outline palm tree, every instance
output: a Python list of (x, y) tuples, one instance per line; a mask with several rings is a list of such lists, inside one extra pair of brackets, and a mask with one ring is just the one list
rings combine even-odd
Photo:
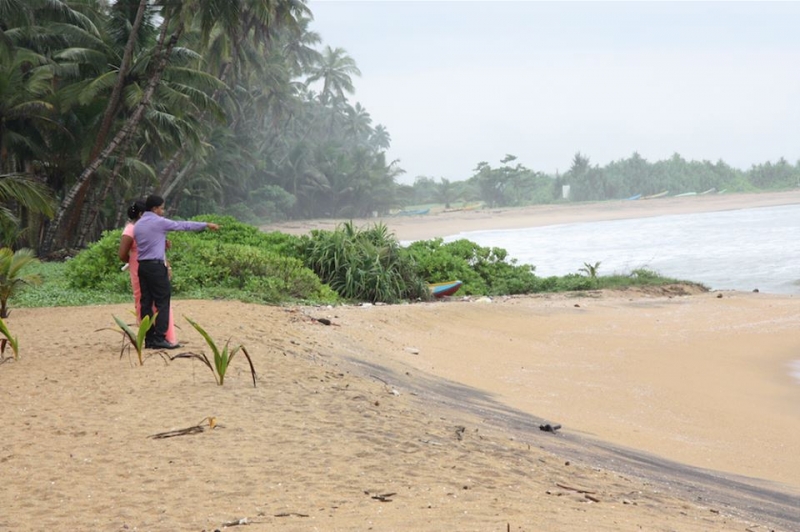
[(186, 14), (182, 13), (185, 4), (180, 2), (173, 4), (169, 4), (160, 12), (163, 18), (160, 32), (153, 53), (153, 64), (144, 88), (133, 111), (103, 150), (89, 163), (64, 196), (53, 220), (47, 230), (42, 247), (43, 251), (47, 252), (51, 250), (57, 238), (66, 214), (71, 211), (75, 202), (84, 189), (85, 184), (112, 155), (119, 151), (124, 152), (129, 145), (154, 97), (169, 62), (170, 57), (186, 27), (186, 23), (180, 22), (173, 26), (173, 20), (182, 21)]
[(29, 176), (22, 174), (5, 174), (0, 176), (0, 245), (12, 247), (19, 239), (28, 233), (25, 229), (19, 229), (20, 223), (19, 212), (37, 213), (52, 216), (55, 202), (49, 189), (45, 185)]
[(23, 171), (28, 163), (35, 159), (37, 152), (44, 151), (44, 140), (47, 128), (55, 126), (53, 111), (55, 107), (46, 99), (51, 92), (53, 72), (45, 57), (28, 50), (16, 50), (13, 61), (6, 63), (0, 63), (0, 173), (12, 173)]
[[(134, 51), (141, 37), (140, 33), (148, 8), (148, 0), (140, 0), (138, 5), (130, 28), (120, 64), (116, 72), (112, 70), (108, 74), (116, 77), (111, 93), (108, 99), (99, 130), (96, 136), (94, 146), (90, 155), (90, 159), (94, 159), (105, 145), (113, 121), (119, 110), (124, 88), (133, 63)], [(111, 9), (119, 15), (116, 20), (121, 19), (125, 22), (130, 22), (125, 16), (125, 10), (129, 5), (125, 2), (116, 2)], [(127, 28), (122, 23), (119, 33), (124, 32)]]
[(354, 94), (355, 90), (351, 76), (360, 76), (361, 72), (354, 61), (343, 48), (333, 48), (326, 46), (320, 61), (309, 69), (311, 74), (306, 81), (307, 86), (317, 81), (323, 81), (323, 86), (320, 96), (320, 101), (326, 105), (333, 97), (339, 100), (345, 100), (345, 93)]
[(369, 142), (370, 146), (376, 151), (380, 151), (388, 149), (391, 145), (391, 137), (385, 126), (378, 124), (374, 129), (370, 137)]
[(323, 40), (319, 34), (310, 30), (309, 25), (311, 21), (310, 15), (302, 14), (296, 17), (296, 25), (279, 29), (277, 37), (281, 52), (287, 63), (292, 66), (292, 73), (296, 76), (300, 76), (315, 64), (321, 62), (322, 54), (312, 47), (318, 44)]
[[(205, 60), (223, 85), (214, 92), (212, 99), (224, 106), (227, 112), (226, 123), (217, 126), (237, 130), (242, 122), (250, 122), (246, 128), (255, 121), (259, 128), (263, 128), (265, 117), (272, 106), (284, 110), (290, 109), (295, 95), (293, 77), (304, 65), (314, 60), (319, 55), (307, 46), (320, 40), (316, 33), (306, 33), (310, 12), (304, 3), (294, 0), (247, 0), (239, 3), (237, 16), (224, 19), (223, 23), (216, 25), (204, 45)], [(159, 175), (159, 188), (165, 196), (171, 194), (190, 168), (197, 171), (200, 161), (188, 159), (183, 150), (179, 148)], [(214, 132), (206, 131), (203, 138), (207, 142)]]
[(445, 178), (441, 178), (440, 182), (436, 187), (436, 200), (440, 203), (444, 203), (446, 208), (450, 208), (451, 203), (459, 199), (460, 193), (460, 187), (456, 184)]
[(33, 253), (30, 249), (21, 249), (15, 252), (8, 248), (0, 248), (0, 318), (4, 319), (8, 317), (9, 313), (7, 306), (8, 299), (18, 292), (23, 286), (42, 284), (41, 276), (34, 274), (23, 275), (23, 270), (27, 269), (29, 266), (38, 262)]
[(372, 120), (370, 115), (360, 103), (356, 103), (355, 106), (346, 105), (345, 109), (347, 116), (347, 121), (345, 124), (345, 131), (353, 140), (358, 145), (366, 144), (373, 131), (371, 126)]

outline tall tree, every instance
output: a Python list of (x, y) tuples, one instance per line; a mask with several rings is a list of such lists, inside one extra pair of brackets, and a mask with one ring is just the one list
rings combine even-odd
[(319, 100), (324, 104), (328, 104), (333, 98), (341, 101), (346, 99), (345, 94), (354, 94), (355, 90), (351, 76), (360, 76), (361, 72), (356, 63), (343, 48), (333, 48), (327, 45), (319, 62), (310, 68), (310, 74), (306, 81), (307, 86), (321, 80), (323, 85)]
[(173, 8), (164, 10), (161, 30), (154, 54), (154, 65), (145, 88), (134, 110), (117, 133), (100, 153), (89, 163), (61, 201), (55, 216), (48, 228), (41, 249), (46, 253), (52, 249), (61, 228), (62, 222), (81, 192), (84, 185), (113, 154), (127, 146), (136, 132), (146, 110), (150, 104), (167, 66), (171, 54), (185, 28), (184, 24), (179, 21), (170, 36), (170, 27), (173, 16), (178, 15), (175, 19), (180, 19), (180, 10)]

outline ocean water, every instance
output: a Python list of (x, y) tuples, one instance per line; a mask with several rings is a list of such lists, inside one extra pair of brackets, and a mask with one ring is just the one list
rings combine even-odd
[[(736, 290), (783, 294), (800, 294), (800, 205), (792, 205), (696, 214), (669, 215), (638, 219), (556, 225), (524, 229), (468, 232), (446, 237), (445, 242), (465, 238), (482, 245), (504, 248), (519, 263), (535, 265), (537, 276), (564, 275), (577, 272), (585, 263), (594, 264), (601, 261), (598, 274), (627, 273), (640, 268), (647, 268), (665, 276), (702, 283), (712, 290)], [(800, 359), (796, 359), (787, 370), (800, 385)]]
[(673, 278), (699, 282), (714, 290), (736, 290), (786, 294), (800, 294), (800, 205), (791, 205), (695, 214), (669, 215), (637, 219), (555, 225), (523, 229), (467, 232), (445, 237), (445, 242), (465, 238), (484, 246), (502, 247), (519, 263), (535, 265), (537, 275), (545, 277), (575, 273), (586, 264), (600, 263), (598, 274), (629, 273), (636, 269), (645, 268)]

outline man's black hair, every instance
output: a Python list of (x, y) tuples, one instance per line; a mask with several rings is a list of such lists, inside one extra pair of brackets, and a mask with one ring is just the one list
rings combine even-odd
[(149, 195), (146, 200), (146, 207), (147, 211), (151, 211), (154, 207), (158, 207), (164, 204), (165, 200), (161, 196), (155, 195)]

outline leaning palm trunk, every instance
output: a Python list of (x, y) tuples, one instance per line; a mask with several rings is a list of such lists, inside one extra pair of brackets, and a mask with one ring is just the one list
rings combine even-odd
[(167, 188), (179, 166), (184, 155), (185, 149), (184, 145), (180, 145), (168, 163), (160, 173), (158, 177), (159, 188), (162, 196), (167, 197), (169, 196), (163, 192)]
[[(179, 173), (178, 170), (186, 152), (186, 146), (182, 145), (177, 150), (169, 162), (158, 176), (159, 190), (162, 197), (168, 198), (182, 180), (184, 176), (191, 172), (197, 164), (193, 161), (188, 161)], [(218, 78), (221, 82), (226, 83), (228, 75), (232, 70), (232, 61), (228, 61), (224, 66)], [(212, 101), (219, 102), (223, 93), (223, 89), (219, 88), (214, 91), (212, 97)], [(245, 37), (241, 36), (233, 49), (238, 49)], [(201, 123), (206, 115), (205, 110), (200, 117)], [(207, 140), (207, 134), (203, 140)]]
[[(256, 0), (250, 5), (244, 6), (244, 12), (239, 15), (240, 24), (237, 28), (231, 48), (233, 55), (223, 66), (217, 78), (224, 84), (228, 83), (229, 78), (235, 74), (234, 63), (241, 58), (240, 52), (245, 41), (250, 35), (269, 41), (271, 32), (277, 27), (272, 25), (285, 25), (297, 29), (297, 21), (294, 17), (302, 13), (311, 13), (303, 3), (292, 0), (271, 2), (262, 0)], [(158, 178), (160, 192), (162, 196), (167, 197), (172, 194), (183, 178), (195, 168), (197, 161), (185, 161), (185, 148), (181, 147), (162, 171)], [(221, 88), (215, 90), (211, 100), (219, 102), (225, 89)], [(263, 17), (264, 8), (268, 8), (270, 21), (266, 23)]]
[[(118, 74), (102, 119), (100, 128), (96, 136), (94, 146), (90, 154), (89, 160), (95, 160), (106, 141), (113, 122), (119, 111), (119, 106), (126, 79), (130, 71), (134, 49), (138, 40), (137, 36), (143, 20), (148, 1), (141, 0), (138, 7), (128, 38), (124, 51)], [(74, 235), (74, 227), (79, 219), (83, 207), (90, 183), (87, 179), (79, 190), (73, 215), (69, 225), (69, 233)], [(89, 225), (93, 224), (100, 207), (96, 205), (91, 207), (88, 215)], [(81, 230), (77, 246), (82, 246), (85, 240), (88, 228), (84, 225)], [(107, 190), (113, 180), (114, 173), (107, 186)]]
[[(181, 170), (176, 174), (177, 168), (182, 158), (185, 154), (185, 147), (181, 146), (171, 160), (168, 166), (163, 170), (159, 176), (159, 192), (162, 197), (167, 198), (171, 196), (175, 189), (182, 181), (185, 176), (192, 173), (195, 169), (197, 165), (197, 160), (191, 160), (185, 164)], [(230, 129), (235, 129), (238, 122), (238, 117), (229, 125)], [(207, 142), (208, 134), (203, 138), (203, 142)]]
[(93, 227), (101, 207), (104, 203), (115, 182), (118, 175), (125, 161), (123, 154), (132, 137), (131, 135), (126, 142), (126, 146), (121, 151), (121, 156), (119, 157), (111, 174), (106, 181), (105, 187), (96, 200), (90, 203), (90, 207), (84, 223), (82, 223), (77, 243), (78, 248), (82, 248), (85, 245), (87, 237)]
[(106, 141), (114, 119), (117, 113), (121, 99), (123, 89), (125, 85), (125, 80), (130, 71), (134, 49), (137, 43), (137, 36), (144, 18), (144, 14), (149, 0), (141, 0), (138, 7), (134, 22), (127, 41), (117, 78), (104, 113), (100, 128), (96, 137), (95, 143), (90, 156), (90, 160), (96, 158)]
[(196, 166), (196, 162), (192, 161), (185, 165), (183, 169), (176, 175), (174, 179), (167, 183), (166, 186), (162, 185), (161, 192), (162, 196), (166, 198), (171, 196), (175, 189), (185, 176), (193, 172)]
[(42, 248), (44, 254), (52, 251), (62, 222), (66, 213), (70, 210), (84, 185), (96, 172), (102, 164), (122, 146), (127, 145), (129, 138), (136, 130), (157, 89), (172, 51), (176, 45), (185, 26), (180, 25), (167, 42), (166, 47), (162, 47), (170, 19), (165, 19), (163, 23), (163, 29), (159, 39), (159, 47), (162, 51), (153, 73), (150, 78), (141, 99), (134, 112), (100, 155), (90, 163), (67, 193), (62, 201), (55, 218), (48, 228)]

